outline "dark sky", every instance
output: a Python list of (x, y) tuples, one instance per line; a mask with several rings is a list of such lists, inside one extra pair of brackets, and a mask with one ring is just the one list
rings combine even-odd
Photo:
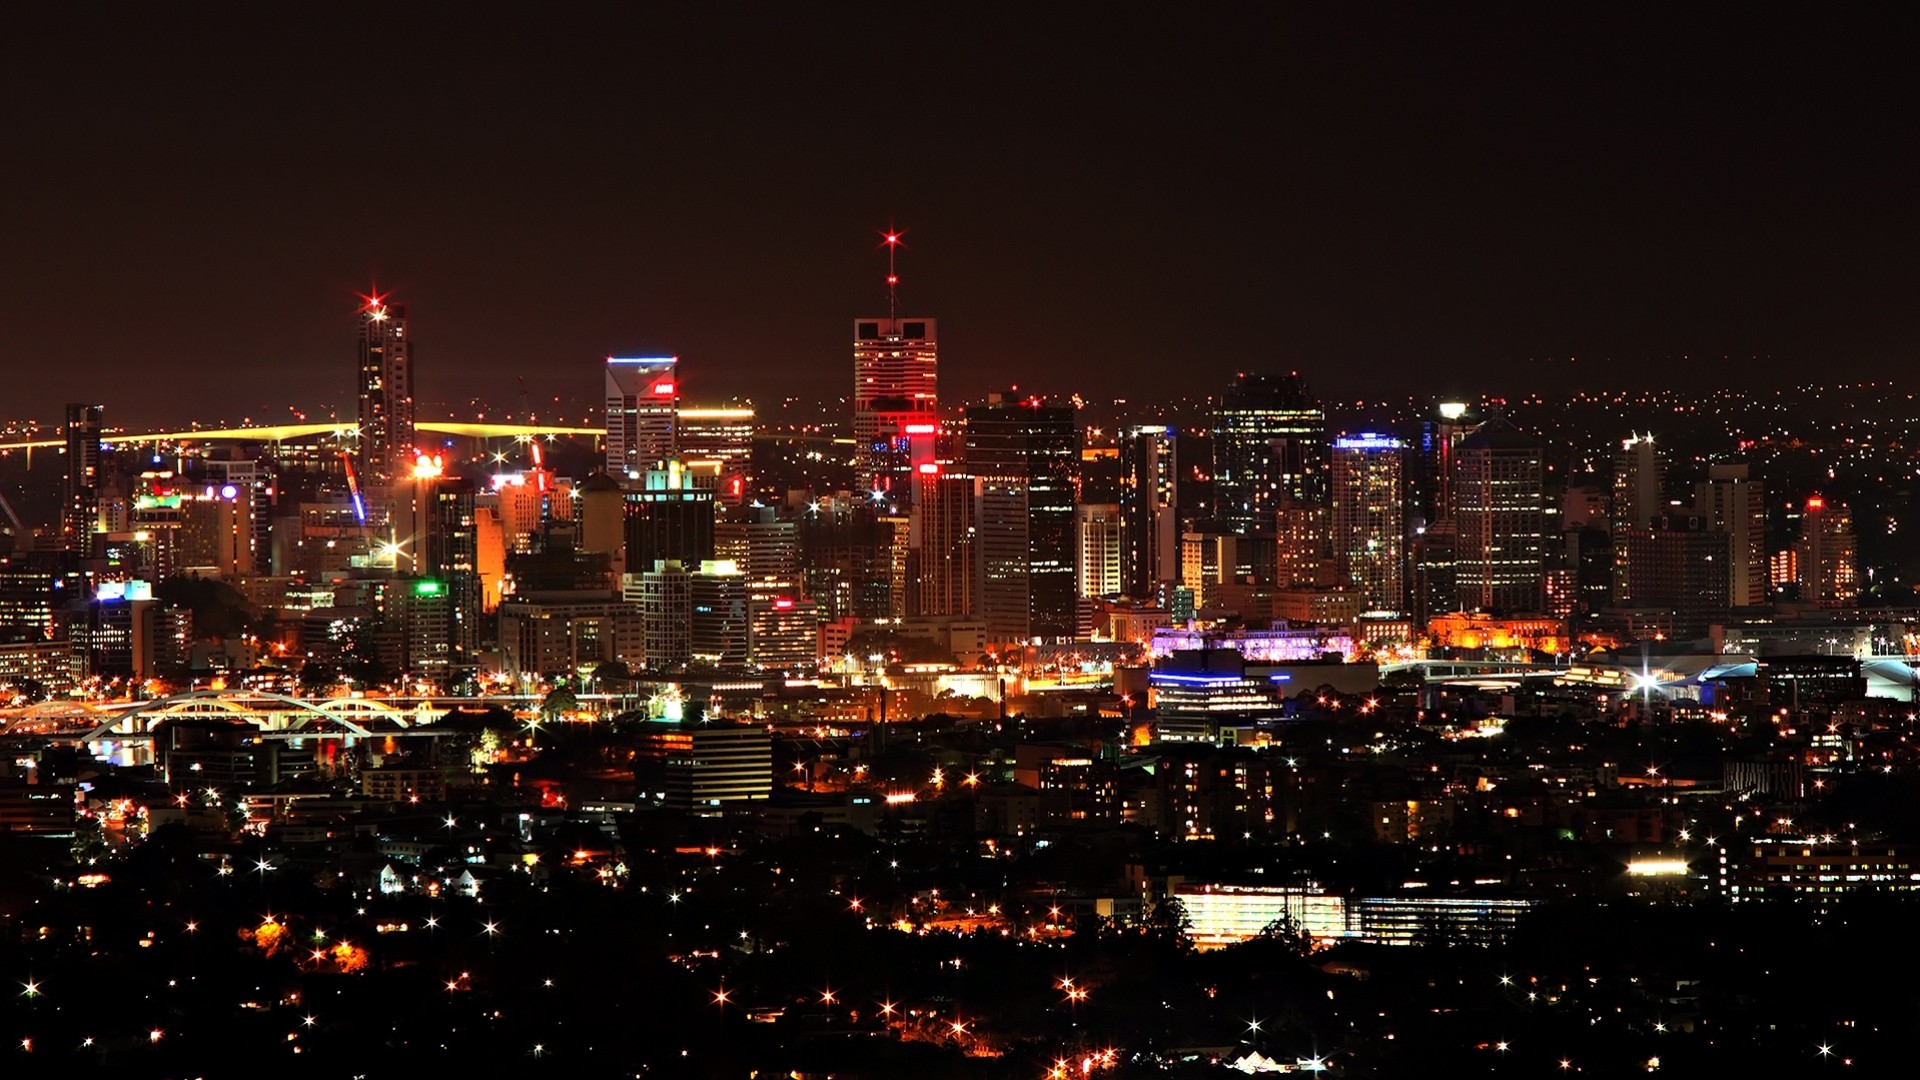
[(424, 416), (479, 396), (511, 408), (519, 373), (535, 399), (592, 400), (608, 352), (677, 351), (691, 397), (838, 393), (850, 376), (849, 321), (885, 310), (876, 229), (892, 219), (908, 230), (902, 269), (905, 307), (943, 320), (943, 397), (950, 403), (1008, 382), (1138, 396), (1206, 390), (1242, 368), (1298, 368), (1329, 394), (1718, 383), (1864, 375), (1911, 363), (1920, 242), (1915, 29), (1894, 7), (1701, 5), (1697, 12), (1555, 4), (1551, 13), (1334, 4), (941, 6), (895, 3), (880, 5), (171, 5), (9, 13), (0, 69), (6, 153), (0, 179), (0, 416), (53, 416), (66, 399), (103, 401), (122, 424), (351, 408), (355, 292), (373, 278), (411, 308)]

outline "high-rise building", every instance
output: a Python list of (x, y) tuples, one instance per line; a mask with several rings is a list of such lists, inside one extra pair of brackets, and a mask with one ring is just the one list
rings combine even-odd
[(1452, 487), (1458, 443), (1479, 426), (1478, 411), (1462, 401), (1441, 401), (1435, 405), (1433, 413), (1421, 423), (1420, 467), (1408, 483), (1412, 493), (1410, 516), (1422, 525), (1451, 520), (1453, 513)]
[(1711, 527), (1726, 532), (1731, 540), (1729, 604), (1734, 607), (1753, 607), (1765, 605), (1768, 595), (1768, 570), (1765, 541), (1765, 509), (1764, 486), (1750, 476), (1749, 467), (1744, 464), (1710, 465), (1708, 481), (1696, 484), (1694, 514), (1707, 520)]
[(1286, 589), (1330, 587), (1338, 580), (1332, 554), (1332, 517), (1328, 506), (1284, 499), (1276, 511), (1276, 550), (1274, 582), (1277, 587)]
[(1080, 597), (1097, 598), (1119, 596), (1123, 590), (1122, 567), (1123, 529), (1119, 505), (1107, 503), (1081, 504), (1077, 509), (1077, 586)]
[(1073, 406), (1049, 406), (1037, 398), (992, 397), (986, 403), (966, 409), (965, 460), (976, 479), (976, 615), (984, 619), (995, 641), (1071, 638), (1076, 632), (1075, 475), (1080, 453), (1080, 431)]
[(819, 617), (817, 605), (811, 600), (794, 594), (792, 590), (752, 589), (747, 603), (748, 661), (754, 667), (766, 670), (796, 673), (812, 669), (817, 662)]
[[(1630, 529), (1647, 530), (1654, 518), (1664, 512), (1662, 493), (1664, 469), (1652, 435), (1632, 435), (1623, 441), (1621, 447), (1614, 455), (1611, 506), (1611, 528), (1617, 536)], [(1636, 549), (1636, 545), (1617, 543), (1613, 546), (1615, 565), (1615, 603), (1630, 606), (1628, 580), (1634, 573), (1628, 562)]]
[(1453, 488), (1457, 532), (1453, 571), (1461, 609), (1504, 613), (1541, 611), (1544, 605), (1545, 506), (1543, 449), (1540, 441), (1515, 429), (1505, 418), (1495, 417), (1458, 443)]
[(1856, 540), (1848, 507), (1817, 494), (1806, 499), (1800, 535), (1794, 546), (1794, 558), (1801, 599), (1829, 606), (1844, 606), (1857, 600), (1859, 593), (1856, 556)]
[(705, 407), (679, 407), (676, 423), (676, 451), (693, 468), (711, 467), (719, 477), (715, 498), (723, 505), (740, 505), (752, 496), (752, 465), (755, 413), (751, 406)]
[(908, 615), (933, 616), (968, 616), (974, 613), (976, 590), (974, 548), (976, 540), (976, 485), (973, 475), (960, 463), (940, 460), (917, 473), (911, 527)]
[(406, 475), (414, 460), (415, 416), (415, 392), (411, 345), (406, 306), (387, 304), (384, 297), (370, 295), (360, 313), (358, 353), (359, 411), (358, 478), (362, 486), (380, 487)]
[(719, 816), (728, 804), (768, 800), (772, 789), (772, 737), (767, 728), (757, 724), (717, 724), (709, 726), (682, 726), (672, 730), (648, 733), (642, 753), (664, 762), (665, 803), (668, 808), (700, 816)]
[(748, 625), (749, 577), (731, 560), (708, 560), (701, 563), (699, 571), (692, 575), (690, 583), (690, 648), (692, 662), (699, 665), (726, 668), (744, 668), (748, 659)]
[(1236, 532), (1245, 533), (1267, 528), (1282, 497), (1321, 504), (1326, 498), (1326, 441), (1324, 412), (1297, 371), (1284, 376), (1242, 373), (1214, 409), (1212, 434), (1215, 518)]
[(1180, 523), (1178, 494), (1182, 482), (1178, 429), (1160, 424), (1133, 427), (1123, 432), (1119, 444), (1121, 472), (1120, 512), (1122, 533), (1122, 572), (1124, 593), (1135, 598), (1151, 597), (1161, 583), (1174, 580), (1178, 575)]
[(637, 481), (660, 462), (677, 454), (677, 421), (679, 394), (676, 357), (606, 358), (606, 411), (605, 470), (622, 481)]
[(714, 557), (715, 510), (712, 489), (696, 486), (677, 460), (669, 460), (659, 467), (646, 470), (642, 489), (625, 492), (625, 565), (629, 574), (646, 572), (661, 560), (674, 560), (693, 565)]
[(890, 501), (903, 502), (910, 498), (911, 479), (917, 466), (932, 460), (933, 439), (937, 432), (937, 321), (931, 318), (887, 318), (856, 319), (854, 330), (854, 405), (855, 483), (858, 491), (883, 493)]
[(638, 576), (637, 589), (630, 574), (628, 595), (637, 600), (641, 618), (643, 646), (646, 668), (655, 671), (674, 671), (685, 667), (693, 658), (693, 577), (679, 560), (662, 560), (654, 563)]
[(1398, 611), (1404, 609), (1405, 525), (1406, 504), (1403, 471), (1404, 442), (1379, 433), (1363, 433), (1334, 440), (1331, 458), (1333, 546), (1342, 582), (1357, 593), (1363, 609)]
[(1724, 622), (1729, 608), (1731, 543), (1728, 532), (1715, 528), (1709, 519), (1695, 516), (1663, 515), (1654, 517), (1646, 527), (1629, 526), (1613, 534), (1613, 547), (1629, 549), (1627, 558), (1615, 560), (1629, 572), (1622, 592), (1616, 596), (1616, 603), (1629, 608), (1659, 608), (1672, 612), (1672, 628), (1678, 638), (1697, 638), (1706, 635), (1713, 624)]
[(1664, 513), (1662, 494), (1664, 479), (1664, 464), (1656, 449), (1652, 433), (1644, 436), (1635, 435), (1623, 440), (1621, 449), (1614, 455), (1612, 518), (1616, 528), (1630, 527), (1647, 528), (1654, 517)]
[(822, 499), (810, 505), (798, 518), (803, 594), (817, 602), (822, 619), (884, 619), (904, 615), (908, 520), (884, 513), (871, 499)]
[(776, 584), (790, 588), (799, 586), (802, 580), (799, 524), (792, 520), (778, 520), (772, 508), (750, 507), (738, 512), (735, 519), (717, 523), (715, 527), (715, 558), (734, 562), (739, 570), (751, 582)]
[(102, 480), (101, 439), (104, 409), (101, 405), (67, 404), (65, 431), (66, 479), (62, 529), (65, 546), (85, 558), (93, 554), (94, 534), (98, 531), (99, 491)]
[(474, 484), (450, 478), (435, 484), (421, 484), (429, 506), (426, 536), (415, 535), (414, 546), (421, 574), (436, 584), (446, 599), (448, 625), (447, 660), (450, 674), (465, 672), (477, 665), (481, 641), (481, 617), (485, 602), (481, 572), (480, 537)]

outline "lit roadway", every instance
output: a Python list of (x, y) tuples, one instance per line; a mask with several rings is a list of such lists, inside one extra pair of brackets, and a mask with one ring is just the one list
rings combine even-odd
[[(101, 440), (109, 445), (119, 443), (170, 443), (204, 441), (245, 441), (276, 442), (323, 436), (348, 437), (357, 435), (357, 425), (351, 423), (323, 422), (254, 427), (151, 433), (103, 433)], [(526, 438), (548, 436), (604, 436), (602, 428), (550, 425), (437, 421), (420, 421), (415, 424), (416, 431), (472, 438)], [(0, 443), (0, 451), (64, 447), (65, 439), (57, 438), (6, 443)]]

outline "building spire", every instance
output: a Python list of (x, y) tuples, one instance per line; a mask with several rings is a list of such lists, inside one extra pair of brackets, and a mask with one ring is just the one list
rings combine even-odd
[(898, 320), (898, 278), (896, 264), (897, 250), (901, 247), (904, 231), (891, 226), (882, 232), (883, 243), (887, 250), (889, 261), (888, 272), (886, 280), (888, 292), (890, 320)]

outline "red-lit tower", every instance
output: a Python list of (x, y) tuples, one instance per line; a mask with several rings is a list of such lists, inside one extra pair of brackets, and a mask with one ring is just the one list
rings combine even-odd
[(902, 231), (891, 228), (881, 235), (889, 257), (888, 282), (889, 316), (856, 320), (854, 347), (854, 421), (856, 485), (879, 500), (898, 507), (909, 501), (915, 466), (933, 461), (933, 439), (937, 429), (937, 322), (932, 318), (899, 316), (896, 252), (902, 245)]

